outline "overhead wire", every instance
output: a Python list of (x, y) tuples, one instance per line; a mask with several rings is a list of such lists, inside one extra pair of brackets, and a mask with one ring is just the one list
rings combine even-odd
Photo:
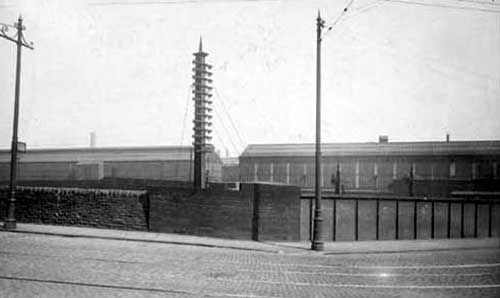
[(471, 82), (464, 81), (464, 77), (463, 74), (467, 74), (477, 78), (476, 82), (482, 82), (486, 78), (482, 75), (473, 73), (466, 70), (450, 66), (445, 68), (442, 66), (437, 65), (432, 62), (439, 62), (439, 59), (433, 59), (428, 57), (424, 57), (413, 55), (408, 55), (389, 47), (389, 46), (364, 38), (360, 38), (361, 34), (350, 29), (345, 32), (352, 34), (352, 39), (363, 42), (367, 42), (373, 46), (383, 50), (391, 55), (396, 55), (402, 58), (409, 60), (413, 60), (419, 63), (427, 68), (433, 72), (440, 75), (452, 80), (460, 79), (464, 82), (473, 85), (473, 83)]
[(227, 107), (226, 109), (225, 101), (218, 91), (217, 88), (214, 88), (215, 93), (218, 99), (219, 99), (222, 106), (223, 110), (229, 119), (229, 121), (235, 133), (239, 140), (240, 144), (244, 146), (246, 143), (241, 136), (239, 132), (239, 130), (236, 126), (230, 113), (229, 113)]
[(453, 9), (461, 10), (476, 11), (492, 13), (499, 13), (500, 15), (500, 10), (483, 8), (478, 7), (466, 6), (460, 6), (443, 4), (431, 3), (423, 2), (408, 0), (383, 0), (381, 1), (389, 2), (405, 4), (421, 6), (432, 7), (442, 8)]
[[(226, 133), (229, 137), (230, 144), (232, 145), (234, 150), (235, 150), (235, 153), (238, 153), (238, 148), (233, 141), (230, 134), (223, 121), (219, 121), (219, 122), (223, 128)], [(215, 113), (219, 120), (220, 119), (221, 119), (219, 112), (218, 113), (216, 109), (214, 109)]]
[(189, 4), (204, 3), (202, 4), (211, 3), (225, 3), (234, 2), (232, 3), (239, 2), (280, 2), (280, 0), (209, 0), (211, 1), (203, 0), (170, 0), (166, 1), (108, 1), (110, 2), (103, 1), (89, 2), (88, 5), (97, 6), (114, 6), (137, 5), (168, 5), (185, 4)]
[[(213, 124), (220, 127), (220, 134), (221, 138), (228, 139), (231, 146), (226, 146), (225, 148), (226, 150), (230, 149), (231, 152), (235, 151), (236, 155), (240, 150), (240, 146), (239, 142), (235, 142), (236, 138), (229, 128), (228, 121), (223, 118), (223, 113), (219, 111), (221, 110), (219, 105), (214, 105), (214, 109), (216, 114), (216, 122)], [(221, 123), (218, 126), (217, 123)]]
[(326, 31), (323, 35), (322, 38), (325, 38), (328, 34), (335, 26), (347, 12), (350, 6), (353, 4), (354, 0), (350, 0), (336, 19), (327, 27)]
[(186, 125), (186, 121), (189, 108), (189, 104), (191, 99), (192, 86), (191, 84), (188, 88), (188, 93), (185, 108), (184, 113), (184, 117), (182, 123), (182, 127), (181, 136), (180, 145), (183, 145), (184, 138)]
[[(450, 66), (447, 68), (452, 68), (447, 71), (435, 65), (431, 65), (424, 63), (429, 69), (435, 72), (450, 78), (453, 74), (450, 74), (450, 70), (454, 70), (462, 74), (466, 74), (474, 77), (488, 80), (492, 80), (492, 78), (485, 74), (477, 73), (467, 69), (462, 68), (458, 68), (454, 66)], [(384, 3), (381, 2), (387, 2), (393, 0), (376, 0), (376, 1), (364, 6), (361, 8), (354, 10), (355, 14), (350, 14), (342, 20), (344, 21), (370, 9), (375, 8)], [(433, 60), (439, 62), (439, 59), (432, 59), (428, 57), (423, 57), (422, 61), (424, 59), (428, 61)], [(376, 46), (378, 47), (382, 46), (388, 50), (389, 50), (388, 45), (382, 45), (376, 42)], [(359, 40), (357, 32), (351, 32), (355, 34), (354, 38)], [(404, 55), (405, 58), (409, 58), (413, 59), (419, 57), (408, 56)], [(452, 1), (468, 1), (466, 0), (449, 0)], [(463, 79), (463, 76), (455, 76), (458, 77)], [(405, 0), (400, 2), (406, 2)], [(398, 55), (402, 55), (399, 52)], [(393, 1), (399, 1), (395, 0)]]
[(490, 1), (492, 2), (470, 0), (449, 0), (451, 1), (462, 2), (476, 4), (483, 5), (498, 6), (496, 7), (500, 6), (500, 3), (496, 4), (495, 1), (495, 0)]
[[(391, 2), (405, 4), (427, 6), (432, 7), (445, 8), (466, 10), (487, 12), (500, 13), (500, 10), (469, 6), (461, 6), (451, 5), (432, 3), (421, 2), (409, 0), (378, 0), (363, 7), (357, 9), (353, 11), (355, 13), (347, 15), (344, 19), (342, 19), (348, 11), (354, 0), (350, 0), (346, 6), (337, 18), (328, 26), (326, 31), (321, 38), (325, 38), (332, 29), (342, 20), (346, 20), (353, 17), (366, 11), (377, 7), (383, 3), (381, 2)], [(493, 0), (492, 3), (480, 1), (470, 0), (447, 0), (463, 3), (469, 3), (481, 5), (488, 5), (498, 7), (500, 7), (500, 4), (495, 4)]]
[(378, 7), (383, 4), (382, 1), (383, 0), (376, 0), (372, 2), (365, 5), (354, 10), (351, 10), (351, 13), (347, 15), (343, 18), (343, 22), (344, 22), (352, 18), (361, 14), (377, 7)]
[[(181, 137), (179, 145), (182, 146), (184, 141), (185, 130), (186, 126), (186, 121), (189, 108), (189, 105), (191, 98), (192, 85), (189, 85), (187, 94), (186, 98), (186, 102), (184, 111), (184, 115), (182, 123)], [(189, 172), (189, 178), (191, 174), (192, 154), (192, 150), (190, 150), (190, 154), (189, 161), (190, 159), (188, 174)], [(179, 170), (179, 165), (175, 165), (175, 175), (177, 178)]]

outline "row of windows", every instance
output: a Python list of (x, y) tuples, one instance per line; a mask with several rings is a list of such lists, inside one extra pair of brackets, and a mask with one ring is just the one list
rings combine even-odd
[[(419, 163), (404, 164), (392, 163), (392, 170), (388, 164), (380, 165), (376, 163), (370, 164), (356, 162), (353, 164), (339, 164), (339, 168), (340, 172), (346, 175), (354, 176), (355, 184), (359, 186), (359, 181), (360, 177), (370, 175), (374, 177), (390, 177), (395, 180), (410, 175), (417, 179), (457, 178), (457, 166), (456, 162), (450, 162), (446, 170), (446, 164), (417, 164)], [(290, 180), (289, 176), (307, 176), (314, 172), (314, 164), (304, 164), (276, 163), (264, 164), (255, 163), (242, 168), (242, 175), (250, 180), (262, 180), (258, 177), (268, 177), (270, 181), (277, 180), (284, 180), (278, 178), (284, 176), (286, 181)], [(481, 164), (473, 162), (467, 166), (466, 164), (461, 164), (461, 178), (469, 178), (473, 179), (484, 178), (492, 178), (497, 179), (499, 175), (499, 166), (497, 162), (489, 164)], [(328, 164), (322, 164), (322, 173), (334, 174), (336, 171), (336, 165)], [(470, 171), (465, 170), (469, 166)], [(468, 177), (464, 176), (466, 172)]]

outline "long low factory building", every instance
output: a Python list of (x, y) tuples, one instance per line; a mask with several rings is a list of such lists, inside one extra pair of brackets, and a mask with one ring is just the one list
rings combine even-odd
[[(193, 149), (189, 146), (156, 146), (154, 147), (117, 147), (83, 148), (33, 149), (18, 154), (18, 167), (17, 175), (19, 180), (92, 180), (101, 179), (106, 177), (167, 180), (178, 181), (193, 181)], [(206, 161), (209, 181), (216, 182), (220, 181), (222, 164), (221, 160), (215, 152), (206, 153)], [(0, 181), (8, 181), (10, 176), (10, 150), (0, 150)]]
[[(469, 190), (471, 184), (488, 184), (486, 188), (493, 188), (500, 183), (500, 140), (484, 141), (454, 141), (430, 142), (389, 142), (387, 138), (382, 137), (378, 142), (356, 143), (328, 143), (321, 146), (322, 155), (320, 185), (325, 188), (334, 188), (337, 178), (344, 190), (375, 192), (393, 192), (395, 187), (402, 181), (408, 181), (411, 177), (414, 181), (427, 182), (426, 185), (456, 185), (457, 190)], [(298, 185), (305, 188), (314, 188), (315, 174), (315, 144), (256, 144), (247, 146), (239, 159), (241, 182), (257, 181)], [(341, 174), (337, 176), (337, 166)]]

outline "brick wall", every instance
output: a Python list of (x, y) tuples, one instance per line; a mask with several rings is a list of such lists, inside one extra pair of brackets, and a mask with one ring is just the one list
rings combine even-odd
[[(92, 189), (38, 187), (20, 187), (16, 194), (16, 221), (27, 223), (35, 223), (54, 224), (130, 230), (148, 231), (148, 200), (145, 191), (102, 190)], [(6, 199), (8, 195), (8, 188), (3, 186), (0, 190), (0, 214), (4, 217), (6, 213)]]
[(177, 189), (165, 190), (150, 193), (151, 211), (151, 230), (156, 232), (179, 233), (204, 236), (243, 239), (250, 239), (252, 234), (253, 192), (253, 187), (250, 185), (244, 185), (241, 191), (228, 191), (215, 186), (209, 189), (198, 191), (191, 189)]
[(252, 236), (254, 240), (281, 240), (296, 241), (300, 239), (300, 196), (298, 195), (300, 192), (298, 187), (282, 186), (263, 184), (255, 184), (254, 187), (255, 194), (254, 199), (255, 205), (254, 217), (257, 216), (258, 232)]
[(198, 191), (187, 189), (175, 189), (156, 191), (152, 191), (149, 195), (151, 206), (150, 226), (152, 231), (158, 232), (177, 233), (205, 236), (241, 239), (268, 240), (298, 240), (300, 227), (300, 195), (299, 188), (291, 186), (265, 185), (259, 184), (242, 184), (239, 191), (227, 190), (224, 184), (212, 184), (209, 189)]

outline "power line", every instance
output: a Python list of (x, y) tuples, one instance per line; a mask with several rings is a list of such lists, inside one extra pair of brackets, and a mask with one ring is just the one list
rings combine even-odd
[(351, 13), (344, 18), (343, 20), (345, 23), (345, 21), (361, 14), (367, 11), (380, 6), (381, 5), (382, 5), (381, 0), (377, 0), (375, 1), (363, 6), (351, 11)]
[(477, 7), (461, 6), (442, 4), (433, 3), (429, 3), (406, 0), (383, 0), (381, 1), (407, 4), (421, 6), (434, 7), (452, 9), (462, 10), (475, 11), (485, 12), (500, 13), (500, 10), (481, 8)]
[(164, 5), (187, 4), (191, 4), (202, 3), (204, 4), (209, 3), (213, 3), (246, 2), (280, 2), (280, 0), (212, 0), (208, 1), (198, 0), (169, 0), (167, 1), (121, 1), (99, 2), (89, 2), (88, 5), (95, 6), (114, 6), (137, 5)]
[[(214, 135), (220, 142), (225, 149), (227, 150), (229, 150), (227, 149), (231, 147), (229, 145), (228, 147), (222, 138), (219, 134), (218, 132), (214, 132)], [(237, 150), (236, 153), (238, 152)]]
[(224, 113), (225, 112), (229, 119), (230, 123), (236, 134), (241, 144), (241, 145), (245, 145), (246, 142), (243, 139), (239, 133), (239, 130), (237, 129), (235, 124), (232, 118), (230, 113), (228, 111), (224, 102), (224, 100), (218, 91), (217, 88), (214, 88), (214, 90), (218, 98), (219, 98), (223, 108)]
[(187, 99), (185, 107), (183, 122), (182, 127), (180, 145), (184, 144), (183, 143), (185, 131), (187, 114), (189, 109), (190, 97), (192, 89), (192, 85), (191, 84), (188, 88), (188, 92)]
[[(226, 122), (229, 122), (226, 116), (226, 119), (223, 119), (222, 114), (219, 112), (217, 113), (218, 117), (217, 119), (221, 122), (222, 126), (223, 125), (227, 128), (226, 131), (227, 134), (230, 139), (233, 140), (238, 139), (235, 137), (237, 134), (238, 133), (230, 129), (230, 125)], [(234, 144), (237, 146), (245, 146), (239, 141), (235, 142)], [(215, 107), (220, 110), (221, 105), (216, 105)], [(236, 144), (237, 143), (239, 144)]]
[[(228, 130), (224, 124), (223, 121), (220, 121), (220, 123), (228, 136), (229, 136), (229, 140), (231, 144), (235, 150), (235, 154), (236, 153), (239, 151), (237, 147), (233, 141), (230, 134)], [(215, 112), (217, 117), (220, 119), (221, 119), (220, 114), (214, 109)]]
[(461, 2), (477, 4), (484, 5), (488, 5), (496, 7), (500, 7), (500, 2), (499, 4), (495, 4), (495, 0), (493, 0), (490, 2), (481, 1), (469, 0), (451, 0), (449, 1), (454, 1)]
[(483, 82), (484, 79), (493, 79), (488, 76), (483, 75), (468, 71), (467, 70), (451, 66), (444, 66), (437, 65), (431, 62), (439, 62), (439, 59), (436, 59), (428, 57), (411, 55), (406, 55), (401, 52), (387, 46), (387, 45), (376, 42), (365, 38), (363, 39), (360, 38), (361, 34), (350, 29), (346, 30), (352, 34), (352, 39), (363, 42), (367, 42), (373, 46), (383, 50), (392, 55), (397, 55), (404, 59), (413, 60), (419, 62), (424, 62), (422, 65), (426, 66), (430, 70), (451, 80), (455, 80), (458, 78), (472, 86), (477, 86), (470, 82), (463, 80), (466, 80), (462, 74), (466, 73), (476, 78), (478, 82)]
[(341, 19), (348, 10), (351, 5), (353, 4), (354, 0), (350, 0), (338, 17), (334, 20), (330, 26), (328, 26), (326, 32), (324, 33), (322, 38), (325, 38), (327, 35), (333, 28)]

